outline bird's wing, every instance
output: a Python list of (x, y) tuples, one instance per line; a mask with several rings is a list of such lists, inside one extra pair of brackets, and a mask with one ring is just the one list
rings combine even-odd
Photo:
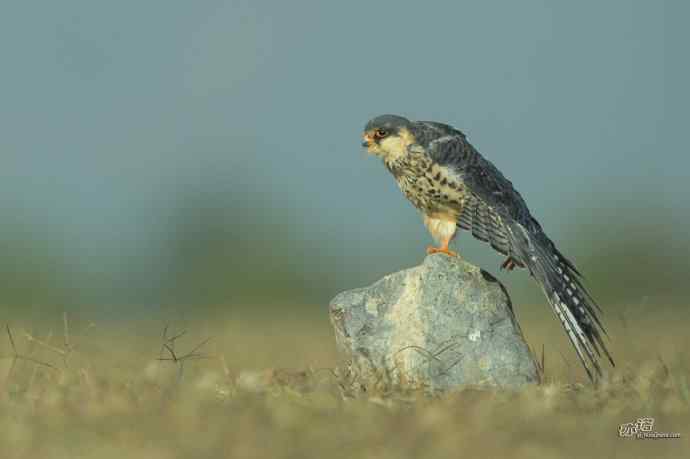
[(468, 231), (477, 239), (489, 243), (493, 249), (502, 254), (508, 256), (512, 256), (512, 251), (506, 228), (500, 216), (489, 206), (475, 194), (470, 194), (463, 205), (463, 208), (457, 223), (459, 227)]
[(466, 205), (459, 218), (458, 225), (472, 232), (475, 237), (488, 242), (498, 251), (508, 255), (527, 268), (539, 284), (570, 339), (585, 370), (592, 381), (602, 374), (598, 359), (602, 350), (614, 366), (613, 360), (602, 340), (602, 334), (606, 333), (597, 315), (601, 310), (584, 286), (576, 267), (560, 252), (531, 215), (525, 202), (509, 180), (489, 161), (482, 157), (464, 137), (450, 135), (431, 142), (426, 151), (434, 161), (445, 167), (463, 182), (469, 195)]
[(499, 253), (514, 258), (520, 266), (524, 266), (513, 249), (507, 223), (513, 220), (523, 220), (530, 215), (522, 198), (512, 185), (493, 164), (478, 154), (459, 131), (456, 135), (449, 133), (430, 142), (426, 151), (432, 159), (465, 185), (467, 194), (457, 223), (459, 227), (471, 233), (475, 238), (488, 243)]

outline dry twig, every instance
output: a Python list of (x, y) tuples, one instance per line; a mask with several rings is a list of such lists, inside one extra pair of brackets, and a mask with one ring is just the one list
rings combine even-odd
[[(208, 338), (204, 340), (190, 351), (183, 355), (178, 355), (175, 349), (175, 344), (178, 339), (186, 334), (186, 330), (169, 337), (168, 334), (169, 327), (167, 324), (164, 328), (162, 336), (163, 342), (159, 351), (158, 361), (167, 361), (172, 362), (178, 366), (178, 372), (177, 383), (181, 382), (184, 370), (184, 363), (189, 360), (209, 359), (215, 356), (202, 354), (196, 352), (209, 342), (211, 338)], [(169, 357), (163, 357), (164, 351), (168, 351)]]

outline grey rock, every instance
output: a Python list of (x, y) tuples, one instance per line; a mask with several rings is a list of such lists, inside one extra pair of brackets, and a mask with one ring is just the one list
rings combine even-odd
[(540, 381), (537, 367), (514, 315), (509, 297), (505, 289), (493, 276), (457, 257), (435, 254), (427, 256), (422, 265), (388, 275), (370, 286), (341, 292), (330, 302), (330, 316), (340, 354), (344, 359), (352, 381), (364, 388), (380, 385), (440, 391), (468, 386), (515, 388)]

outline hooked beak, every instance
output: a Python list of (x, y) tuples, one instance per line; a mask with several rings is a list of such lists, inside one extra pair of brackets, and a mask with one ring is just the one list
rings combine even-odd
[(363, 139), (362, 146), (368, 148), (371, 144), (373, 142), (373, 138), (368, 134), (364, 134)]

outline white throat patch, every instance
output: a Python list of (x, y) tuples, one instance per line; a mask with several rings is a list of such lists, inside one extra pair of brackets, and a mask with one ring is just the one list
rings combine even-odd
[(408, 147), (416, 142), (416, 140), (409, 130), (402, 128), (397, 135), (388, 137), (380, 141), (375, 151), (371, 152), (380, 155), (387, 161), (395, 161), (406, 155), (408, 151)]

